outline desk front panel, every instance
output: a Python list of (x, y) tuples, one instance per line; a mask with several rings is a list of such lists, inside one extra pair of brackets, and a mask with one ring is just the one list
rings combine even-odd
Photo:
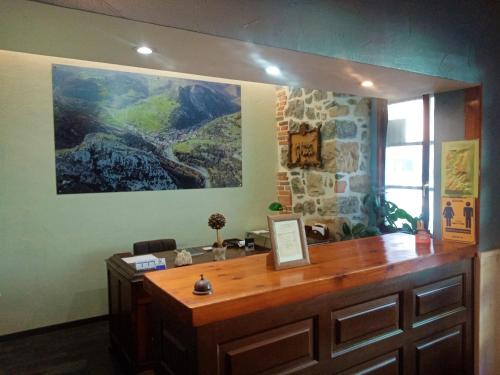
[[(378, 283), (322, 295), (299, 303), (295, 303), (197, 327), (190, 326), (176, 316), (176, 312), (157, 295), (153, 295), (155, 318), (154, 330), (158, 374), (181, 374), (175, 368), (183, 368), (182, 374), (274, 374), (281, 373), (314, 374), (404, 374), (408, 375), (441, 373), (472, 374), (472, 269), (474, 258), (460, 261)], [(184, 353), (182, 364), (167, 354), (180, 350)]]

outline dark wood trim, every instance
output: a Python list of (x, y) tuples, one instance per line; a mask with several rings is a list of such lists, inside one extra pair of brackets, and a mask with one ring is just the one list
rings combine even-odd
[(377, 153), (376, 157), (377, 163), (377, 172), (376, 181), (377, 185), (376, 187), (379, 192), (380, 196), (385, 197), (384, 191), (385, 187), (385, 169), (386, 147), (387, 136), (388, 118), (388, 101), (384, 99), (376, 99), (376, 111), (377, 133)]
[[(466, 89), (465, 89), (464, 118), (464, 138), (467, 140), (479, 139), (479, 155), (481, 155), (482, 111), (482, 86), (478, 86)], [(479, 243), (480, 223), (479, 219), (480, 215), (480, 180), (479, 183), (478, 196), (475, 203), (476, 242)], [(479, 169), (480, 171), (481, 159), (479, 156)]]
[(422, 217), (423, 223), (425, 228), (428, 229), (429, 221), (429, 176), (430, 154), (430, 96), (427, 94), (422, 96), (423, 102), (423, 127), (422, 172)]
[(3, 342), (23, 338), (35, 335), (43, 334), (54, 331), (64, 329), (72, 328), (81, 326), (101, 321), (109, 320), (109, 315), (105, 314), (107, 315), (103, 315), (72, 321), (58, 324), (47, 326), (37, 328), (13, 333), (0, 336), (0, 342)]
[[(482, 114), (482, 86), (477, 86), (471, 88), (465, 89), (464, 108), (464, 138), (468, 140), (479, 139), (479, 155), (481, 155)], [(474, 308), (473, 313), (474, 335), (474, 363), (475, 373), (479, 373), (480, 367), (479, 337), (480, 331), (479, 327), (480, 301), (481, 296), (480, 291), (481, 270), (479, 258), (476, 258), (474, 264)], [(476, 236), (476, 242), (479, 243), (480, 237), (480, 191), (481, 179), (479, 179), (479, 183), (478, 196), (475, 203), (476, 215), (475, 213)], [(479, 157), (479, 170), (481, 170), (481, 157)]]

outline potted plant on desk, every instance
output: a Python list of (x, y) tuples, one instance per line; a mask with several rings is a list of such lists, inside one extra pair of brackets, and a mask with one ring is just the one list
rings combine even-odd
[(277, 201), (273, 202), (268, 206), (268, 208), (272, 214), (276, 215), (282, 212), (283, 210), (283, 205), (279, 202), (275, 202)]
[(216, 230), (216, 241), (211, 248), (213, 248), (214, 260), (222, 260), (226, 259), (226, 248), (223, 244), (223, 241), (219, 231), (224, 227), (226, 223), (226, 218), (221, 213), (216, 213), (209, 216), (208, 223), (209, 227)]

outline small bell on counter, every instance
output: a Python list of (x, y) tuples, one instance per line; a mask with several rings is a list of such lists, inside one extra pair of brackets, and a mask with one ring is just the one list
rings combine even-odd
[(209, 295), (213, 293), (213, 290), (210, 282), (209, 281), (204, 279), (203, 274), (200, 275), (200, 280), (195, 281), (194, 287), (193, 294), (198, 295)]

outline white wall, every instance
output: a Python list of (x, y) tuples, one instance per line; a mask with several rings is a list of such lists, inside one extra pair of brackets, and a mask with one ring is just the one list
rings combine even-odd
[[(186, 75), (159, 71), (12, 52), (0, 51), (0, 317), (0, 335), (107, 313), (106, 270), (104, 260), (114, 253), (130, 250), (134, 241), (168, 237), (176, 237), (179, 247), (213, 243), (214, 233), (207, 225), (208, 215), (217, 211), (224, 213), (229, 221), (223, 232), (224, 237), (243, 236), (244, 230), (264, 226), (268, 202), (275, 200), (275, 176), (277, 165), (274, 123), (275, 119), (275, 86)], [(241, 84), (242, 92), (243, 188), (166, 191), (110, 193), (71, 195), (56, 195), (56, 189), (51, 67), (53, 63), (69, 64), (162, 75), (194, 78)]]

